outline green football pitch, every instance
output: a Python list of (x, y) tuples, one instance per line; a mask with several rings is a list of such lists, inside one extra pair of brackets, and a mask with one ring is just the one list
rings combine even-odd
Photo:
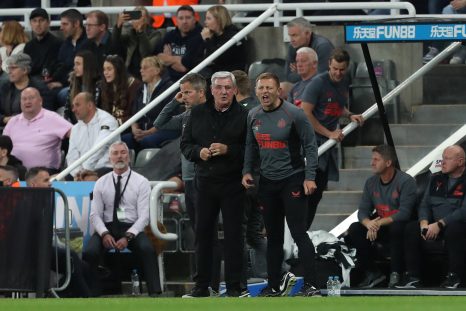
[(134, 311), (153, 310), (166, 311), (193, 310), (206, 311), (210, 310), (221, 311), (235, 310), (242, 311), (250, 310), (259, 311), (295, 311), (302, 310), (357, 311), (364, 311), (368, 310), (375, 311), (388, 310), (395, 311), (404, 310), (408, 311), (449, 310), (466, 310), (466, 297), (416, 297), (374, 297), (306, 298), (247, 298), (243, 299), (231, 298), (214, 298), (192, 299), (170, 298), (117, 298), (95, 299), (22, 299), (18, 300), (6, 299), (0, 299), (0, 311), (14, 310), (75, 311), (107, 310), (116, 311)]

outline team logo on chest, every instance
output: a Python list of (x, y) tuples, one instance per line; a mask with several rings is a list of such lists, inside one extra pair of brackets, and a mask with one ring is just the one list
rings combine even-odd
[(284, 128), (286, 126), (286, 122), (282, 117), (277, 123), (277, 127), (280, 128)]
[(252, 128), (254, 131), (258, 131), (261, 125), (261, 120), (257, 119), (255, 120), (254, 121), (252, 127)]

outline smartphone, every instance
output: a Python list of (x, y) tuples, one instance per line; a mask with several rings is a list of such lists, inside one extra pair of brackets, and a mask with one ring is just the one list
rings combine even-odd
[(142, 14), (143, 13), (139, 10), (134, 10), (132, 11), (123, 11), (124, 14), (128, 14), (129, 15), (131, 20), (137, 20), (141, 18)]

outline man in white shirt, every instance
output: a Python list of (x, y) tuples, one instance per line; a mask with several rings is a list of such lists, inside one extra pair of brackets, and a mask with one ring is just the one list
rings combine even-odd
[[(118, 122), (112, 115), (103, 110), (97, 108), (92, 94), (85, 92), (80, 92), (73, 100), (72, 110), (76, 117), (78, 123), (74, 125), (71, 131), (68, 153), (66, 159), (68, 165), (79, 159), (82, 155), (88, 151), (118, 128)], [(80, 175), (79, 173), (84, 170), (97, 172), (100, 177), (111, 170), (111, 166), (107, 155), (109, 147), (111, 143), (119, 140), (119, 136), (108, 143), (79, 166), (69, 173), (73, 176), (74, 180), (78, 180)]]
[(115, 142), (110, 146), (109, 153), (113, 171), (103, 176), (96, 182), (93, 192), (93, 197), (90, 216), (90, 223), (95, 232), (89, 241), (83, 253), (83, 259), (90, 264), (91, 268), (96, 270), (100, 255), (104, 250), (114, 249), (118, 252), (128, 247), (142, 262), (142, 270), (147, 286), (149, 296), (157, 296), (161, 291), (156, 255), (155, 251), (150, 241), (144, 232), (144, 228), (149, 222), (149, 200), (151, 189), (147, 179), (129, 168), (129, 150), (124, 142)]

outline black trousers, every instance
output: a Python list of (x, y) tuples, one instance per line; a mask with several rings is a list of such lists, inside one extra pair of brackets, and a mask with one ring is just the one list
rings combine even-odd
[(285, 217), (291, 234), (298, 247), (299, 251), (299, 257), (304, 267), (304, 280), (306, 283), (315, 284), (314, 280), (315, 272), (315, 253), (314, 246), (307, 233), (306, 218), (308, 211), (307, 206), (307, 198), (304, 193), (303, 183), (304, 179), (304, 173), (299, 173), (278, 181), (271, 180), (261, 176), (259, 187), (259, 202), (263, 209), (264, 222), (267, 233), (267, 267), (269, 282), (269, 287), (278, 288), (280, 281), (283, 258), (284, 228)]
[[(454, 221), (447, 224), (443, 230), (437, 238), (437, 240), (444, 240), (448, 259), (448, 271), (455, 273), (461, 278), (464, 277), (466, 242), (466, 224), (460, 221)], [(421, 243), (428, 243), (431, 241), (424, 241), (421, 235), (420, 225), (418, 221), (412, 221), (407, 225), (405, 233), (406, 239), (405, 238), (406, 267), (409, 273), (415, 276), (420, 276), (421, 259), (423, 255), (422, 252)]]
[[(87, 298), (92, 296), (89, 286), (90, 279), (88, 268), (85, 264), (73, 250), (70, 250), (71, 266), (71, 277), (69, 286), (66, 290), (70, 293), (69, 297), (76, 297)], [(54, 271), (58, 273), (66, 274), (66, 252), (65, 248), (61, 247), (53, 248), (53, 252), (51, 258), (51, 266)], [(55, 249), (56, 251), (56, 258), (55, 255)]]
[(196, 240), (196, 255), (198, 274), (195, 281), (197, 286), (203, 288), (207, 288), (211, 282), (212, 278), (212, 270), (213, 260), (212, 256), (215, 240), (215, 236), (218, 216), (220, 211), (222, 212), (224, 231), (224, 241), (225, 279), (227, 291), (232, 290), (236, 291), (240, 290), (240, 282), (242, 269), (243, 243), (242, 225), (244, 205), (244, 189), (242, 185), (240, 176), (233, 178), (229, 181), (219, 182), (200, 177), (196, 178), (197, 201), (196, 206), (197, 212), (196, 217), (197, 217), (195, 230)]
[[(405, 271), (404, 266), (404, 249), (403, 245), (404, 237), (404, 231), (406, 226), (406, 222), (394, 222), (389, 225), (381, 227), (377, 234), (377, 241), (389, 247), (391, 260), (391, 272), (396, 272), (401, 273)], [(350, 244), (356, 248), (357, 252), (357, 266), (363, 271), (375, 269), (375, 256), (371, 241), (366, 238), (368, 229), (357, 221), (350, 226), (347, 239)]]
[[(157, 258), (155, 250), (151, 242), (144, 232), (140, 232), (128, 245), (128, 249), (132, 251), (138, 260), (142, 262), (143, 271), (142, 275), (146, 282), (149, 295), (161, 293), (161, 288)], [(101, 237), (97, 234), (94, 234), (89, 241), (83, 253), (83, 258), (90, 266), (90, 267), (97, 277), (97, 267), (100, 259), (106, 249), (103, 246)], [(133, 224), (120, 224), (121, 230), (127, 231)], [(97, 280), (95, 280), (94, 287), (97, 287), (97, 291), (99, 291)]]
[(322, 198), (324, 190), (327, 188), (328, 180), (328, 172), (317, 169), (316, 172), (316, 178), (315, 180), (317, 188), (308, 199), (308, 209), (306, 225), (307, 230), (309, 230), (311, 226), (315, 216), (317, 208), (319, 203)]

